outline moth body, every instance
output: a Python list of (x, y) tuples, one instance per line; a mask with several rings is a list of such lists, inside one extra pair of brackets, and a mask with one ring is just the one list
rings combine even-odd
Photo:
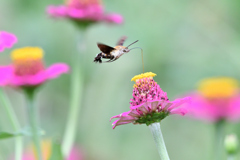
[(112, 62), (116, 60), (124, 54), (129, 52), (131, 50), (127, 48), (129, 47), (129, 46), (137, 42), (138, 41), (136, 41), (128, 46), (128, 47), (123, 46), (123, 44), (126, 39), (126, 37), (122, 37), (117, 44), (117, 46), (113, 47), (108, 46), (104, 44), (100, 43), (97, 44), (99, 49), (102, 51), (101, 53), (97, 54), (98, 55), (94, 58), (94, 62), (98, 63), (102, 63), (102, 58), (106, 59), (110, 59), (109, 60), (104, 62)]

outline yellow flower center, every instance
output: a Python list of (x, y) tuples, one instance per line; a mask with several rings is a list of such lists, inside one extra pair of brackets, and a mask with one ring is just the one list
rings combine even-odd
[(156, 74), (151, 72), (145, 72), (147, 73), (143, 73), (135, 76), (131, 79), (131, 81), (135, 81), (136, 83), (139, 79), (146, 78), (150, 78), (151, 79), (156, 76)]
[(236, 95), (238, 91), (238, 82), (236, 79), (225, 77), (221, 77), (217, 78), (210, 78), (202, 80), (199, 84), (198, 89), (199, 91), (204, 97), (209, 98), (226, 98)]
[(35, 47), (24, 47), (26, 48), (22, 48), (14, 50), (11, 54), (11, 57), (13, 61), (22, 60), (27, 60), (32, 59), (30, 60), (37, 59), (35, 60), (42, 59), (43, 55), (43, 50), (41, 48)]
[(132, 87), (136, 88), (137, 87), (141, 87), (139, 86), (144, 87), (146, 85), (150, 87), (151, 88), (153, 84), (153, 83), (157, 83), (152, 81), (154, 80), (152, 80), (155, 75), (156, 77), (156, 74), (151, 72), (145, 72), (147, 73), (143, 73), (135, 76), (131, 79), (131, 81), (135, 81), (137, 83)]
[(15, 73), (16, 75), (20, 76), (29, 75), (33, 75), (44, 69), (44, 66), (42, 61), (43, 55), (43, 51), (41, 48), (35, 47), (24, 47), (26, 48), (22, 48), (14, 50), (11, 54), (11, 57), (14, 65)]

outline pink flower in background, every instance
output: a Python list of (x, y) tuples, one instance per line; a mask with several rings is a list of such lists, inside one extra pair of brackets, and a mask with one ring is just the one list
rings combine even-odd
[[(43, 140), (45, 141), (42, 141), (43, 160), (49, 160), (51, 156), (53, 148), (52, 149), (52, 145), (51, 141), (47, 140)], [(71, 151), (68, 158), (65, 160), (83, 160), (85, 159), (83, 154), (81, 150), (79, 148), (75, 147), (71, 150)], [(23, 155), (22, 160), (36, 160), (35, 154), (34, 153), (33, 146), (30, 146), (29, 149), (27, 149)]]
[(235, 79), (227, 77), (219, 77), (217, 78), (210, 78), (202, 80), (199, 84), (198, 91), (190, 94), (188, 95), (192, 97), (192, 103), (190, 104), (185, 104), (183, 107), (190, 111), (188, 115), (195, 118), (207, 121), (216, 122), (223, 120), (235, 121), (240, 119), (240, 95), (238, 91), (238, 83)]
[(135, 77), (131, 80), (137, 82), (134, 86), (133, 93), (133, 99), (129, 100), (131, 101), (130, 111), (122, 113), (122, 114), (115, 116), (113, 116), (110, 120), (114, 118), (118, 118), (117, 120), (113, 122), (113, 130), (116, 126), (130, 123), (137, 124), (141, 124), (146, 123), (144, 124), (149, 125), (156, 122), (160, 122), (163, 119), (169, 115), (174, 114), (186, 115), (187, 110), (179, 107), (181, 104), (190, 102), (190, 97), (183, 98), (181, 99), (177, 99), (173, 101), (169, 101), (168, 96), (167, 98), (167, 93), (163, 91), (162, 90), (158, 84), (153, 80), (153, 78), (156, 74), (149, 72), (143, 74), (135, 76)]
[(3, 52), (5, 48), (11, 48), (17, 41), (17, 40), (16, 36), (10, 33), (4, 31), (0, 31), (0, 52)]
[(105, 22), (121, 24), (123, 21), (123, 19), (121, 15), (113, 13), (114, 14), (106, 14), (104, 11), (103, 6), (100, 2), (100, 0), (67, 0), (65, 5), (56, 6), (52, 5), (47, 7), (47, 12), (50, 16), (58, 18), (69, 18), (78, 22)]
[(8, 85), (17, 87), (20, 86), (24, 87), (29, 86), (36, 86), (40, 85), (46, 81), (50, 79), (56, 78), (62, 74), (67, 73), (69, 69), (68, 65), (67, 65), (63, 63), (58, 63), (50, 66), (49, 68), (45, 69), (45, 67), (42, 60), (43, 56), (43, 51), (41, 48), (33, 47), (24, 47), (26, 48), (22, 48), (14, 50), (11, 55), (12, 56), (13, 64), (6, 66), (0, 66), (0, 86), (4, 86)]

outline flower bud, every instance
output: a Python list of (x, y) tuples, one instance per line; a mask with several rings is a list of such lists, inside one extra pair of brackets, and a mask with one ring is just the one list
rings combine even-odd
[(239, 144), (237, 136), (234, 134), (229, 134), (231, 135), (227, 135), (225, 138), (224, 144), (225, 146), (225, 150), (226, 150), (228, 154), (236, 154), (238, 150), (238, 146)]

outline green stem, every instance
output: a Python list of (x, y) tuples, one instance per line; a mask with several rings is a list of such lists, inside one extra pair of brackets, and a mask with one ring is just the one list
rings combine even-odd
[(215, 124), (215, 147), (214, 145), (215, 152), (215, 159), (217, 160), (221, 160), (223, 156), (224, 151), (225, 153), (224, 146), (224, 139), (225, 133), (224, 128), (225, 124), (224, 126), (224, 122), (225, 121), (221, 120), (216, 123)]
[(43, 160), (42, 156), (41, 147), (41, 142), (39, 133), (38, 120), (36, 107), (34, 105), (34, 89), (25, 89), (25, 93), (27, 98), (27, 108), (29, 120), (30, 126), (31, 128), (32, 138), (35, 148), (36, 152), (37, 160)]
[[(77, 123), (79, 120), (79, 116), (81, 108), (81, 104), (83, 92), (84, 75), (83, 70), (84, 63), (85, 63), (83, 59), (85, 52), (85, 40), (83, 34), (81, 34), (80, 41), (78, 48), (79, 52), (76, 56), (74, 56), (72, 69), (71, 86), (71, 93), (70, 108), (68, 118), (62, 144), (62, 152), (66, 160), (72, 148), (76, 135)], [(83, 33), (86, 31), (82, 29)], [(80, 63), (82, 62), (83, 64)]]
[(170, 160), (164, 141), (160, 126), (160, 123), (151, 123), (153, 124), (149, 125), (149, 127), (153, 136), (158, 152), (161, 160)]
[[(5, 93), (4, 93), (2, 89), (0, 89), (0, 100), (3, 104), (3, 107), (6, 109), (7, 113), (8, 116), (12, 126), (15, 131), (15, 132), (19, 132), (21, 129), (20, 125), (17, 119), (17, 117), (14, 111), (8, 98)], [(21, 136), (17, 136), (15, 139), (15, 160), (21, 160), (22, 158), (23, 142), (23, 138)]]

